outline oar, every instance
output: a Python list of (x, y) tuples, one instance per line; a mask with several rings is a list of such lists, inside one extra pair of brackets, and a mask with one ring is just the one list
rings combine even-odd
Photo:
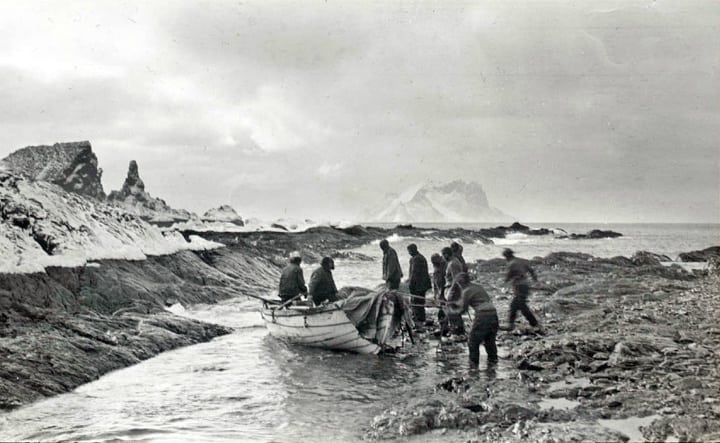
[(301, 293), (283, 303), (282, 305), (276, 308), (277, 309), (282, 309), (289, 305), (294, 301), (299, 298), (304, 294)]
[(276, 300), (267, 299), (262, 297), (250, 294), (243, 294), (245, 295), (252, 298), (258, 299), (266, 303), (271, 304), (279, 304), (280, 302)]

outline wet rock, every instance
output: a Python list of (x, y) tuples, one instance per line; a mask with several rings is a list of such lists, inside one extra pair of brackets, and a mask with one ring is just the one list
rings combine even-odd
[(661, 266), (661, 262), (668, 262), (673, 261), (668, 256), (664, 255), (656, 254), (646, 251), (637, 251), (630, 259), (633, 265), (640, 266)]
[(704, 262), (709, 261), (714, 258), (716, 259), (720, 257), (720, 246), (713, 246), (705, 249), (682, 253), (679, 254), (679, 257), (682, 262)]

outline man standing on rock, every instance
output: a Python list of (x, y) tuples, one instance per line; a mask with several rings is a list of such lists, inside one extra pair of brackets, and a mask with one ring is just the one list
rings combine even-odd
[(510, 249), (505, 249), (502, 254), (508, 262), (508, 270), (505, 279), (505, 283), (511, 283), (513, 287), (514, 297), (510, 305), (508, 330), (513, 330), (518, 310), (521, 311), (532, 327), (536, 328), (540, 325), (528, 306), (527, 301), (529, 294), (529, 284), (528, 276), (532, 277), (533, 281), (537, 282), (537, 276), (527, 260), (515, 257), (514, 252)]
[(384, 238), (379, 245), (383, 253), (383, 279), (386, 283), (388, 289), (398, 289), (403, 275), (396, 251), (391, 247), (389, 246), (389, 242)]
[(303, 272), (300, 266), (302, 259), (300, 253), (294, 250), (289, 257), (289, 263), (283, 270), (281, 274), (279, 286), (279, 296), (284, 303), (296, 297), (301, 294), (307, 296), (307, 288), (304, 279)]
[(487, 353), (487, 365), (495, 365), (498, 360), (496, 339), (499, 323), (496, 309), (489, 295), (479, 284), (471, 283), (468, 273), (460, 273), (455, 277), (456, 284), (463, 290), (459, 302), (449, 302), (447, 306), (449, 311), (454, 314), (461, 315), (468, 311), (469, 306), (473, 308), (475, 315), (468, 339), (469, 359), (472, 367), (477, 368), (479, 364), (479, 348), (482, 343)]
[(408, 244), (407, 249), (410, 256), (409, 265), (409, 290), (412, 295), (411, 299), (412, 313), (418, 329), (422, 329), (426, 320), (425, 305), (425, 295), (432, 285), (429, 275), (427, 261), (423, 255), (419, 253), (418, 249), (416, 244)]
[(312, 273), (309, 285), (309, 297), (315, 305), (319, 305), (326, 301), (329, 302), (333, 302), (338, 300), (337, 294), (338, 292), (333, 278), (332, 271), (334, 268), (334, 262), (332, 258), (328, 257), (324, 257), (321, 261), (321, 265)]

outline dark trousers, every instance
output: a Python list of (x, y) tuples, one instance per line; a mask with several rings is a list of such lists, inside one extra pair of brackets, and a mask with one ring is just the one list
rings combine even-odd
[[(453, 334), (460, 335), (465, 334), (465, 328), (463, 319), (461, 314), (452, 314), (448, 313), (448, 320), (450, 332)], [(457, 302), (461, 299), (461, 288), (457, 284), (454, 284), (449, 288), (447, 300)]]
[(395, 290), (399, 289), (400, 282), (400, 278), (394, 279), (388, 279), (386, 282), (387, 288), (391, 290)]
[(485, 313), (481, 312), (476, 314), (468, 339), (469, 357), (472, 364), (476, 366), (479, 364), (480, 345), (483, 345), (487, 354), (488, 363), (495, 363), (498, 361), (496, 341), (496, 337), (499, 325), (498, 317), (496, 312), (489, 312)]
[(426, 319), (425, 304), (426, 301), (425, 296), (426, 291), (421, 292), (419, 291), (410, 291), (411, 295), (411, 302), (413, 317), (415, 321), (424, 323)]
[(529, 285), (516, 285), (514, 288), (515, 295), (510, 305), (509, 320), (510, 327), (513, 327), (517, 316), (517, 312), (520, 311), (530, 324), (530, 325), (534, 327), (538, 325), (538, 321), (529, 308), (527, 304), (527, 301), (529, 293)]
[(465, 330), (464, 321), (461, 314), (448, 314), (448, 320), (450, 332), (453, 334), (460, 335), (465, 334)]

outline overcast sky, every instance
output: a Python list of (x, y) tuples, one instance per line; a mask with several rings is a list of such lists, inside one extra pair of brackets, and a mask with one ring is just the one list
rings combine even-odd
[(137, 160), (147, 191), (172, 205), (200, 212), (230, 202), (242, 216), (349, 218), (380, 201), (387, 192), (398, 192), (425, 181), (473, 180), (483, 185), (491, 205), (521, 221), (658, 222), (720, 222), (720, 1), (479, 1), (475, 2), (359, 1), (55, 1), (0, 1), (0, 158), (23, 146), (90, 139), (103, 170), (105, 192), (121, 187), (130, 160)]

